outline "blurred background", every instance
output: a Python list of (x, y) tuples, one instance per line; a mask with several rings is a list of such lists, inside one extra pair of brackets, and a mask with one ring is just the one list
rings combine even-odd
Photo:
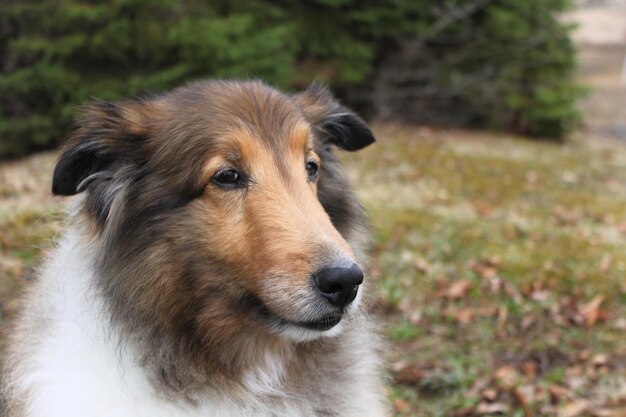
[(194, 79), (211, 77), (260, 78), (286, 91), (298, 91), (315, 79), (328, 84), (343, 101), (369, 119), (379, 142), (364, 151), (342, 157), (372, 220), (374, 237), (371, 276), (377, 288), (376, 314), (385, 321), (387, 393), (396, 416), (487, 416), (626, 417), (626, 0), (393, 0), (388, 2), (347, 0), (268, 1), (134, 0), (1, 0), (0, 5), (0, 346), (18, 306), (17, 300), (62, 229), (63, 200), (49, 195), (51, 175), (59, 146), (68, 135), (78, 105), (90, 99), (112, 100), (155, 93)]

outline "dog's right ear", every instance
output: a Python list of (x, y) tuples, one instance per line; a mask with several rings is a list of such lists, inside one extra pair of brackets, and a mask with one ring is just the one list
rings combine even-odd
[(142, 116), (141, 108), (142, 104), (137, 102), (114, 103), (98, 102), (84, 107), (83, 115), (78, 122), (78, 126), (66, 145), (55, 167), (52, 184), (52, 194), (67, 196), (83, 192), (94, 180), (105, 180), (113, 178), (117, 170), (131, 163), (138, 162), (144, 158), (142, 150), (146, 135), (145, 122)]

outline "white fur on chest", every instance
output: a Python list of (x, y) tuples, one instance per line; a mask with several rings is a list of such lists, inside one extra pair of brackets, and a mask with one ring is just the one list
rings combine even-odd
[[(267, 416), (272, 415), (271, 411), (262, 409), (263, 404), (256, 400), (259, 394), (278, 392), (283, 370), (282, 358), (268, 356), (260, 368), (249, 372), (246, 378), (250, 391), (250, 398), (234, 401), (222, 393), (208, 391), (193, 404), (186, 401), (173, 401), (160, 396), (149, 382), (141, 367), (136, 364), (130, 351), (117, 343), (118, 337), (110, 330), (100, 301), (91, 287), (93, 272), (89, 265), (89, 255), (77, 238), (70, 235), (64, 239), (53, 260), (45, 268), (28, 310), (36, 313), (28, 315), (24, 327), (30, 340), (29, 357), (21, 361), (12, 382), (18, 392), (27, 393), (27, 416), (32, 417), (55, 417), (84, 416), (122, 417)], [(300, 415), (294, 409), (292, 414), (288, 410), (289, 404), (285, 403), (287, 415)]]

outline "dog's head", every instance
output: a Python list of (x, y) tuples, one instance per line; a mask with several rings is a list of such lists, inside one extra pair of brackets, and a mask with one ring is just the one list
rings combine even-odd
[(323, 88), (315, 86), (296, 96), (288, 96), (258, 82), (211, 81), (195, 83), (155, 98), (111, 104), (101, 103), (89, 106), (58, 162), (53, 179), (53, 192), (58, 195), (84, 194), (82, 215), (91, 227), (89, 233), (102, 245), (97, 265), (101, 273), (100, 284), (115, 316), (130, 323), (157, 322), (162, 330), (179, 334), (194, 334), (194, 338), (209, 341), (215, 331), (221, 337), (257, 329), (300, 341), (338, 333), (343, 318), (358, 306), (363, 275), (349, 241), (359, 212), (331, 150), (333, 146), (352, 151), (365, 147), (375, 140), (364, 121), (341, 105)]

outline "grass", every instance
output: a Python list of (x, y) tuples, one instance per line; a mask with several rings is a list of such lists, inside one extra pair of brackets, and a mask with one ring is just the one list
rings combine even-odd
[[(508, 136), (464, 131), (434, 130), (386, 124), (374, 126), (380, 143), (359, 153), (342, 155), (372, 220), (375, 243), (372, 253), (372, 277), (378, 289), (377, 311), (384, 321), (389, 347), (386, 358), (389, 375), (388, 394), (397, 416), (453, 416), (489, 415), (489, 411), (499, 410), (506, 415), (562, 415), (569, 403), (585, 402), (590, 410), (612, 410), (626, 400), (626, 346), (623, 341), (626, 324), (626, 146), (615, 141), (578, 139), (561, 146)], [(14, 313), (16, 293), (28, 285), (27, 277), (52, 244), (52, 239), (61, 229), (60, 201), (48, 197), (49, 174), (56, 155), (47, 153), (16, 163), (0, 165), (0, 175), (5, 179), (0, 204), (0, 310), (4, 326)], [(508, 372), (515, 376), (518, 393), (502, 385), (497, 375)], [(560, 398), (551, 392), (564, 392)]]
[[(412, 129), (405, 126), (379, 125), (376, 130), (380, 141), (376, 146), (345, 159), (371, 217), (375, 234), (373, 274), (380, 292), (379, 306), (388, 321), (387, 331), (392, 353), (388, 356), (391, 378), (389, 393), (398, 416), (488, 415), (488, 404), (502, 404), (507, 407), (506, 415), (566, 415), (568, 403), (588, 402), (588, 413), (598, 409), (612, 413), (612, 404), (626, 399), (624, 367), (620, 362), (626, 357), (626, 347), (623, 343), (626, 304), (626, 148), (623, 143), (579, 138), (561, 146), (502, 135), (462, 131)], [(523, 401), (513, 399), (498, 385), (494, 374), (501, 368), (514, 370), (522, 385), (531, 387), (535, 395), (522, 395)], [(615, 388), (612, 396), (620, 399), (606, 404), (597, 400), (595, 386), (603, 382)], [(556, 401), (548, 392), (556, 386), (567, 390), (567, 398)], [(599, 374), (588, 361), (606, 354), (607, 358)], [(422, 370), (411, 380), (404, 380), (402, 373), (414, 366)], [(499, 394), (495, 400), (486, 400), (480, 392), (491, 388)]]

